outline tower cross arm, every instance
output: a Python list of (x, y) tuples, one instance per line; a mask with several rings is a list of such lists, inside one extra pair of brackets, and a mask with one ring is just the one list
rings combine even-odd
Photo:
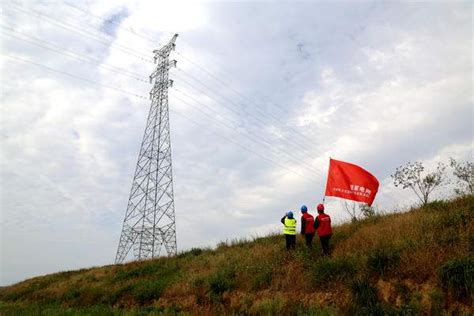
[(161, 48), (157, 50), (154, 50), (153, 53), (155, 54), (154, 59), (155, 64), (156, 62), (159, 58), (167, 58), (169, 55), (171, 51), (175, 49), (175, 42), (178, 36), (178, 34), (174, 34), (174, 35), (170, 41), (165, 45)]

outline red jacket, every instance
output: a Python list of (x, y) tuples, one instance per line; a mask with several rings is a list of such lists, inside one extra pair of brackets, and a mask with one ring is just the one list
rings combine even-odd
[(331, 220), (329, 215), (322, 213), (324, 214), (319, 214), (316, 218), (314, 225), (314, 227), (318, 229), (317, 230), (318, 236), (324, 236), (331, 235), (332, 233)]
[(308, 213), (306, 212), (305, 214), (304, 212), (301, 218), (301, 234), (313, 234), (315, 233), (314, 222), (314, 217)]

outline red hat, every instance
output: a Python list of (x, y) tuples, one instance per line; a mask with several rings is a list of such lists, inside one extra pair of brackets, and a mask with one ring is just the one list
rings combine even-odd
[(317, 206), (317, 210), (320, 211), (324, 211), (324, 205), (322, 204), (318, 204)]

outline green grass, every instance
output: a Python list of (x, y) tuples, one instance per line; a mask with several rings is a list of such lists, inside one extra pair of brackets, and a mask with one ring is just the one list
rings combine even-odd
[(474, 197), (468, 196), (449, 201), (436, 201), (404, 213), (378, 214), (368, 219), (336, 226), (331, 241), (332, 257), (321, 257), (317, 238), (312, 251), (307, 249), (302, 238), (298, 236), (296, 250), (289, 252), (285, 251), (284, 237), (280, 234), (244, 239), (235, 239), (221, 243), (216, 249), (193, 248), (174, 257), (56, 273), (32, 279), (0, 289), (0, 315), (149, 315), (203, 314), (214, 315), (228, 314), (241, 315), (326, 315), (345, 314), (352, 315), (469, 314), (473, 293), (473, 257), (466, 255), (474, 252)]
[(442, 286), (448, 291), (458, 298), (470, 298), (473, 293), (474, 285), (474, 255), (464, 257), (448, 261), (439, 268), (439, 279)]
[(353, 278), (356, 274), (359, 268), (358, 260), (356, 258), (348, 257), (336, 257), (332, 258), (324, 257), (314, 262), (310, 269), (313, 284), (314, 288), (328, 288), (332, 286), (335, 282), (342, 281), (346, 281)]
[(137, 316), (154, 315), (159, 316), (184, 315), (177, 309), (172, 307), (168, 308), (142, 307), (136, 307), (125, 310), (106, 305), (93, 305), (85, 307), (66, 307), (56, 304), (45, 305), (35, 304), (4, 303), (0, 303), (0, 309), (2, 313), (1, 316)]
[(393, 246), (388, 245), (384, 245), (376, 248), (371, 251), (368, 256), (367, 265), (368, 269), (373, 272), (378, 274), (383, 277), (389, 270), (394, 268), (398, 266), (401, 257), (400, 255), (400, 251)]
[(222, 301), (222, 295), (226, 292), (232, 291), (236, 287), (236, 283), (235, 279), (236, 275), (236, 269), (234, 265), (228, 265), (221, 268), (214, 273), (210, 275), (207, 281), (208, 288), (208, 292), (212, 301)]

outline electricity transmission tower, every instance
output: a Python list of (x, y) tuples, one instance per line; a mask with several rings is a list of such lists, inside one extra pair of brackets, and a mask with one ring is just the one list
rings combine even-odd
[(142, 260), (159, 256), (163, 246), (169, 256), (177, 253), (175, 219), (170, 134), (168, 99), (168, 88), (172, 86), (172, 82), (169, 78), (169, 69), (176, 65), (176, 60), (169, 61), (169, 55), (175, 47), (175, 40), (179, 34), (175, 34), (168, 44), (164, 45), (161, 49), (153, 51), (156, 67), (150, 77), (153, 87), (150, 92), (151, 104), (129, 198), (120, 239), (116, 255), (115, 263), (122, 263), (133, 248), (133, 256), (138, 260)]

